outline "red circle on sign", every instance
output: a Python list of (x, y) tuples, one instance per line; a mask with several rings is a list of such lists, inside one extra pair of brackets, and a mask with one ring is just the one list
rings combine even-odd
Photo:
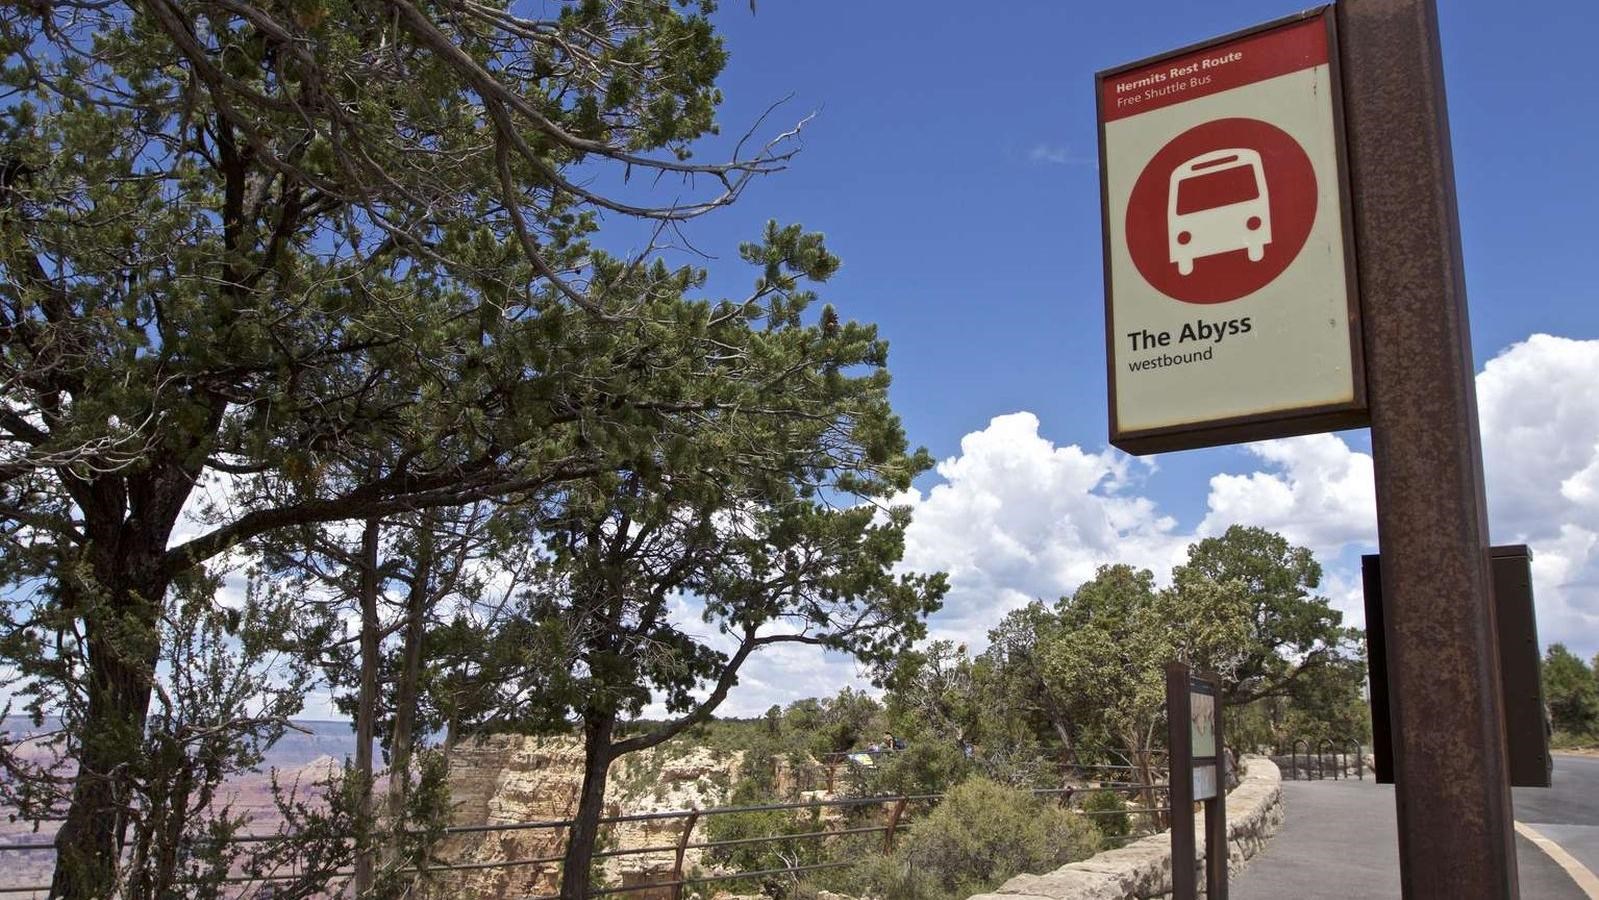
[(1228, 302), (1256, 292), (1279, 276), (1298, 255), (1310, 233), (1317, 209), (1317, 183), (1313, 165), (1302, 147), (1282, 129), (1262, 121), (1244, 118), (1227, 118), (1204, 123), (1178, 135), (1155, 154), (1135, 182), (1126, 211), (1126, 239), (1133, 263), (1149, 284), (1166, 296), (1188, 303), (1205, 304)]

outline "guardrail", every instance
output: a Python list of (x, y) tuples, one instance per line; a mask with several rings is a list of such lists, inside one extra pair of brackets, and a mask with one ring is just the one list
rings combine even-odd
[[(673, 853), (670, 879), (620, 887), (604, 887), (588, 891), (586, 896), (594, 897), (671, 888), (675, 900), (681, 900), (683, 888), (693, 885), (840, 868), (855, 864), (855, 859), (778, 868), (686, 877), (685, 866), (689, 850), (712, 850), (735, 846), (816, 841), (871, 834), (882, 834), (881, 853), (893, 853), (898, 835), (915, 826), (904, 815), (912, 804), (936, 803), (945, 797), (942, 793), (894, 795), (666, 811), (609, 816), (598, 820), (602, 826), (679, 819), (682, 823), (674, 843), (594, 852), (595, 859)], [(885, 813), (881, 824), (711, 841), (692, 841), (696, 825), (709, 817), (762, 812), (860, 808), (880, 805)], [(1170, 811), (1169, 806), (1147, 805), (1169, 786), (1164, 783), (1104, 782), (1089, 786), (1032, 790), (1033, 795), (1055, 797), (1064, 805), (1076, 795), (1103, 792), (1143, 794), (1148, 804), (1109, 810), (1073, 810), (1075, 814), (1091, 817), (1108, 816), (1144, 817), (1143, 828), (1110, 839), (1123, 842), (1155, 832), (1157, 816)], [(532, 865), (552, 867), (551, 876), (564, 859), (560, 854), (499, 861), (442, 863), (428, 866), (428, 873), (523, 867)], [(527, 830), (565, 830), (573, 824), (571, 819), (448, 827), (442, 830), (446, 836)], [(309, 875), (303, 874), (227, 876), (222, 883), (240, 885), (305, 880)], [(52, 842), (0, 844), (0, 853), (55, 849)], [(285, 834), (240, 835), (226, 842), (232, 844), (258, 843), (285, 839)], [(49, 885), (0, 886), (0, 894), (44, 894)], [(323, 874), (330, 884), (353, 877), (353, 870), (338, 870)], [(522, 900), (559, 900), (556, 895), (529, 895)]]
[[(910, 752), (912, 747), (901, 748), (834, 752), (812, 757), (813, 762), (796, 764), (791, 771), (803, 790), (823, 790), (830, 793), (837, 790), (839, 772), (863, 772), (882, 768), (892, 763), (897, 756)], [(1137, 772), (1147, 769), (1164, 772), (1165, 750), (1136, 751), (1124, 748), (1095, 748), (1074, 751), (1058, 748), (1050, 752), (1055, 758), (1055, 766), (1059, 771), (1083, 773), (1112, 771)], [(1122, 758), (1126, 764), (1081, 762), (1084, 756), (1109, 756)], [(1146, 756), (1154, 763), (1148, 767), (1135, 766), (1130, 762), (1138, 753)]]
[[(1330, 771), (1332, 780), (1350, 779), (1349, 768), (1352, 748), (1355, 764), (1354, 778), (1364, 781), (1365, 759), (1363, 745), (1354, 738), (1338, 739), (1325, 738), (1313, 743), (1307, 739), (1296, 739), (1291, 742), (1289, 754), (1277, 753), (1279, 757), (1286, 755), (1290, 759), (1285, 777), (1291, 780), (1326, 780)], [(1304, 749), (1303, 758), (1298, 751), (1302, 745)], [(1311, 767), (1312, 757), (1315, 761), (1314, 774)]]

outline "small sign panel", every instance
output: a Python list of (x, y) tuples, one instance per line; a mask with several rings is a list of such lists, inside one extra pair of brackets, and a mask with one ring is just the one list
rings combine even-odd
[[(1216, 739), (1216, 717), (1215, 696), (1207, 691), (1194, 690), (1191, 694), (1190, 705), (1191, 733), (1191, 754), (1195, 760), (1212, 759), (1217, 756)], [(1200, 681), (1195, 683), (1196, 688), (1202, 685)]]
[(1333, 19), (1330, 8), (1097, 75), (1104, 227), (1111, 442), (1132, 453), (1158, 452), (1367, 424), (1347, 197)]
[(1192, 770), (1193, 800), (1198, 801), (1216, 799), (1218, 789), (1217, 766), (1213, 763), (1208, 764), (1196, 764)]

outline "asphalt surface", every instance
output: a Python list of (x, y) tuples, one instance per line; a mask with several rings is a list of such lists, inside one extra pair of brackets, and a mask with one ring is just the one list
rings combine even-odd
[[(1305, 900), (1361, 898), (1400, 900), (1397, 835), (1392, 787), (1365, 781), (1284, 782), (1285, 823), (1279, 832), (1243, 873), (1233, 879), (1229, 895), (1235, 900)], [(1599, 759), (1557, 756), (1552, 789), (1515, 789), (1514, 796), (1517, 818), (1553, 840), (1594, 871), (1599, 872)], [(1584, 900), (1587, 896), (1552, 859), (1519, 834), (1516, 843), (1523, 900)]]
[(1556, 755), (1551, 787), (1547, 789), (1514, 788), (1516, 818), (1558, 844), (1592, 872), (1599, 874), (1599, 757), (1560, 756)]

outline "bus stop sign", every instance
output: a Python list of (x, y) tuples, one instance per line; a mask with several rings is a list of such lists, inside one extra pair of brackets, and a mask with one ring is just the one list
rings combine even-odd
[(1137, 454), (1366, 425), (1352, 242), (1349, 238), (1334, 17), (1325, 9), (1098, 74), (1111, 443)]

